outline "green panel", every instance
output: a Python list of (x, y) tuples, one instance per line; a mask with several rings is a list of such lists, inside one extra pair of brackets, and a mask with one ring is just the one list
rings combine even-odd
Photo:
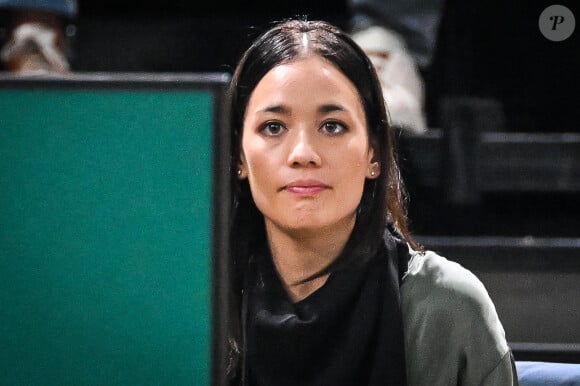
[(210, 385), (211, 317), (211, 220), (213, 104), (212, 93), (199, 91), (0, 89), (0, 385)]

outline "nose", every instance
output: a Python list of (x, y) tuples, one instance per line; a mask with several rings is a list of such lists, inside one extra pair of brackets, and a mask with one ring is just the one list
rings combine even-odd
[(316, 167), (321, 165), (321, 158), (317, 150), (314, 138), (311, 137), (315, 134), (307, 132), (309, 130), (297, 130), (295, 133), (295, 137), (293, 141), (291, 141), (288, 159), (288, 165), (292, 167)]

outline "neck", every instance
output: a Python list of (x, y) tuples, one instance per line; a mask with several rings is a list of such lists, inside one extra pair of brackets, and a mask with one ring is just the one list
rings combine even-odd
[(330, 275), (326, 274), (311, 280), (304, 281), (328, 267), (338, 256), (343, 249), (354, 227), (355, 219), (353, 218), (334, 226), (330, 229), (324, 229), (297, 231), (290, 231), (281, 228), (266, 219), (266, 231), (272, 255), (273, 262), (284, 286), (291, 299), (296, 302), (305, 298), (324, 285)]

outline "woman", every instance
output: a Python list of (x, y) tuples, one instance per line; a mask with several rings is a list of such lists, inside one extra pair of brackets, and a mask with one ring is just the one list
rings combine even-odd
[(363, 51), (344, 33), (325, 22), (291, 21), (280, 23), (259, 37), (243, 56), (233, 76), (230, 92), (232, 147), (233, 222), (232, 227), (232, 288), (231, 373), (233, 385), (510, 385), (517, 382), (503, 330), (491, 302), (481, 283), (465, 269), (415, 245), (407, 229), (402, 184), (393, 148), (393, 137), (376, 73)]

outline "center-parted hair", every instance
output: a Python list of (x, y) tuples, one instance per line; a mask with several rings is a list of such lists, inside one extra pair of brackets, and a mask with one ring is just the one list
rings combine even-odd
[[(231, 81), (228, 98), (230, 115), (231, 145), (230, 169), (232, 193), (231, 251), (230, 272), (232, 277), (231, 290), (232, 317), (231, 345), (234, 358), (242, 346), (240, 320), (243, 279), (249, 258), (255, 246), (265, 243), (265, 231), (263, 215), (258, 210), (252, 198), (248, 181), (238, 179), (236, 172), (239, 164), (244, 118), (249, 100), (258, 83), (272, 68), (308, 57), (315, 56), (325, 59), (339, 70), (353, 83), (359, 94), (366, 118), (369, 143), (374, 149), (376, 161), (380, 162), (380, 175), (375, 179), (366, 179), (360, 204), (357, 209), (355, 225), (344, 249), (333, 263), (313, 277), (341, 269), (346, 269), (352, 264), (363, 264), (376, 254), (381, 245), (387, 221), (392, 223), (411, 245), (416, 246), (408, 232), (406, 215), (404, 190), (394, 149), (394, 137), (385, 106), (380, 83), (372, 64), (362, 49), (344, 32), (332, 25), (321, 21), (290, 20), (277, 24), (257, 38), (241, 58)], [(234, 359), (232, 368), (236, 367)]]

